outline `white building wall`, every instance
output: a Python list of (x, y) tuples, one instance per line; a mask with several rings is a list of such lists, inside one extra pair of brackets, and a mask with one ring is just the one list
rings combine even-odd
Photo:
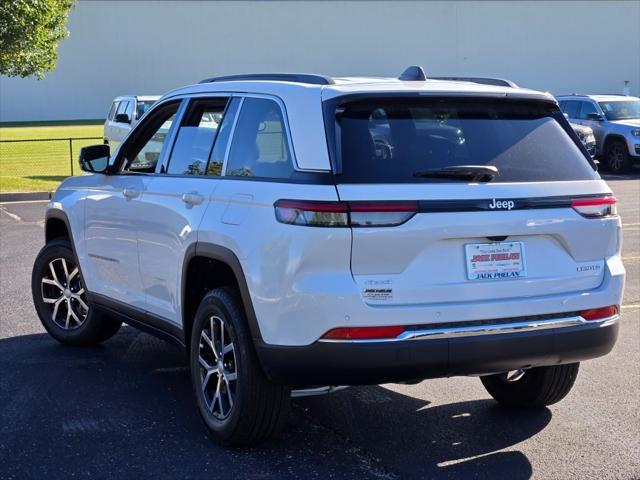
[(555, 93), (622, 93), (624, 79), (630, 81), (632, 95), (640, 94), (640, 1), (520, 1), (516, 2), (494, 1), (392, 1), (213, 1), (209, 2), (175, 1), (80, 1), (69, 20), (70, 38), (60, 44), (58, 67), (42, 81), (0, 77), (0, 121), (104, 118), (112, 98), (123, 93), (156, 94), (214, 75), (266, 71), (296, 71), (325, 73), (331, 75), (398, 75), (408, 64), (423, 64), (428, 75), (493, 76), (509, 78), (521, 85)]

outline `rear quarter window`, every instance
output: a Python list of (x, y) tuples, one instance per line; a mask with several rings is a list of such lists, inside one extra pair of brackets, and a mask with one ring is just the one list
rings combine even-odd
[(520, 182), (586, 180), (599, 178), (593, 166), (568, 132), (569, 126), (556, 105), (539, 102), (506, 100), (428, 99), (409, 97), (376, 97), (325, 105), (325, 116), (335, 171), (336, 181), (343, 183), (391, 183), (460, 182), (454, 179), (417, 177), (414, 173), (463, 165), (495, 166), (499, 172), (492, 182)]

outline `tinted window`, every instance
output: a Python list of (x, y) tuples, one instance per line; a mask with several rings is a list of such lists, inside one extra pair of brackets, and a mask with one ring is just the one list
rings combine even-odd
[(212, 176), (221, 176), (225, 155), (229, 140), (231, 129), (240, 104), (240, 98), (232, 98), (228, 105), (215, 140), (214, 146), (207, 165), (206, 174)]
[(207, 163), (226, 104), (226, 99), (215, 99), (195, 100), (191, 102), (177, 136), (166, 173), (186, 175), (204, 175), (207, 167)]
[(379, 98), (352, 102), (339, 106), (337, 112), (337, 133), (329, 136), (337, 139), (334, 154), (338, 161), (338, 181), (345, 183), (371, 183), (452, 182), (456, 179), (417, 177), (414, 173), (463, 165), (490, 165), (498, 168), (499, 172), (493, 182), (517, 182), (591, 179), (598, 178), (590, 163), (559, 122), (562, 116), (555, 106), (539, 102), (479, 100), (471, 101), (454, 99), (437, 101), (404, 97), (395, 99)]
[(257, 177), (270, 178), (290, 178), (294, 172), (284, 121), (279, 105), (273, 100), (258, 98), (245, 98), (240, 112), (231, 146), (226, 173), (227, 176)]
[(133, 136), (128, 139), (122, 150), (122, 155), (124, 159), (121, 166), (121, 171), (126, 172), (130, 172), (151, 173), (155, 172), (156, 165), (165, 147), (168, 134), (174, 120), (180, 102), (175, 102), (166, 105), (160, 108), (144, 120), (135, 130)]
[(565, 108), (564, 106), (563, 112), (567, 114), (569, 118), (578, 118), (578, 113), (580, 105), (580, 102), (576, 101), (571, 100), (567, 101), (566, 100)]
[(580, 102), (581, 106), (579, 116), (580, 119), (588, 119), (588, 115), (591, 114), (598, 114), (598, 112), (594, 105), (590, 102), (582, 101), (584, 102)]

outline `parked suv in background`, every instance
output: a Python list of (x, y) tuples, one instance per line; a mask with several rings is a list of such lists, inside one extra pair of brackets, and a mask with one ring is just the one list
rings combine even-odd
[(606, 168), (615, 173), (621, 173), (628, 172), (634, 164), (640, 163), (640, 98), (620, 95), (575, 95), (570, 95), (557, 97), (560, 107), (572, 123), (578, 123), (592, 128), (596, 139), (597, 147), (597, 154)]
[[(262, 74), (214, 78), (167, 93), (145, 115), (113, 156), (107, 145), (85, 147), (80, 154), (81, 168), (93, 174), (65, 179), (48, 205), (45, 224), (46, 243), (35, 261), (32, 278), (33, 301), (43, 325), (56, 340), (73, 345), (92, 345), (110, 338), (124, 322), (176, 343), (186, 350), (199, 411), (211, 435), (224, 445), (247, 445), (269, 439), (285, 424), (290, 396), (330, 390), (330, 386), (406, 382), (460, 375), (479, 376), (487, 391), (502, 405), (537, 408), (560, 401), (572, 389), (581, 361), (609, 353), (616, 339), (625, 272), (620, 257), (621, 225), (615, 209), (616, 200), (550, 95), (525, 89), (426, 79), (420, 67), (411, 67), (399, 78), (330, 78), (318, 75)], [(390, 149), (375, 145), (381, 131)]]
[(127, 95), (118, 97), (113, 102), (104, 125), (104, 143), (109, 145), (114, 151), (121, 143), (142, 116), (160, 97), (158, 96), (143, 96)]
[(590, 127), (571, 122), (570, 121), (570, 125), (592, 158), (596, 157), (597, 144), (593, 130)]

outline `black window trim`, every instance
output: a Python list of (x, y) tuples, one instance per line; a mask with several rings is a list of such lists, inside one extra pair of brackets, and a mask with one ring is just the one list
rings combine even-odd
[[(290, 133), (288, 117), (282, 99), (274, 95), (259, 94), (239, 92), (221, 91), (219, 92), (206, 92), (172, 95), (159, 100), (145, 113), (144, 120), (138, 123), (119, 148), (109, 170), (111, 175), (133, 175), (158, 176), (177, 178), (195, 178), (206, 180), (250, 181), (289, 184), (326, 185), (336, 185), (331, 171), (312, 171), (300, 169), (297, 164)], [(286, 129), (294, 167), (294, 176), (289, 178), (251, 177), (225, 177), (227, 151), (225, 154), (225, 161), (221, 176), (204, 175), (199, 176), (165, 173), (169, 150), (163, 148), (163, 152), (156, 165), (156, 169), (154, 173), (140, 172), (123, 172), (119, 171), (123, 158), (123, 152), (139, 130), (145, 126), (156, 110), (162, 108), (170, 103), (181, 103), (176, 113), (176, 118), (169, 131), (167, 142), (171, 142), (171, 152), (177, 135), (178, 125), (181, 125), (183, 116), (190, 100), (201, 98), (213, 98), (223, 96), (229, 97), (228, 106), (232, 97), (236, 97), (242, 101), (244, 97), (252, 96), (259, 97), (264, 97), (276, 100), (283, 110)], [(235, 123), (240, 112), (240, 107), (236, 114)], [(230, 137), (229, 148), (231, 144), (232, 137)]]

